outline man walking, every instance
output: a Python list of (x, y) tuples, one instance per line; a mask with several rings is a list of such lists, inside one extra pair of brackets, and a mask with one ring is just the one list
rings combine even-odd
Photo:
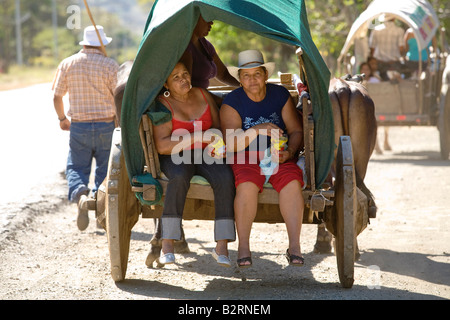
[[(118, 63), (112, 59), (105, 56), (102, 52), (101, 45), (107, 46), (113, 39), (106, 36), (102, 26), (97, 26), (97, 32), (93, 25), (84, 29), (84, 39), (79, 43), (84, 47), (81, 51), (63, 60), (58, 67), (53, 86), (54, 94), (53, 102), (60, 124), (61, 129), (70, 131), (69, 153), (67, 161), (66, 174), (69, 189), (68, 200), (78, 204), (88, 196), (89, 192), (88, 186), (93, 158), (96, 162), (95, 177), (95, 185), (91, 192), (95, 193), (106, 177), (112, 137), (115, 126), (115, 120), (116, 116), (113, 93), (117, 82)], [(85, 230), (89, 223), (88, 210), (81, 210), (79, 204), (77, 223), (79, 230)], [(69, 109), (67, 115), (70, 120), (65, 115), (63, 96), (69, 92)], [(97, 35), (98, 30), (102, 43)]]

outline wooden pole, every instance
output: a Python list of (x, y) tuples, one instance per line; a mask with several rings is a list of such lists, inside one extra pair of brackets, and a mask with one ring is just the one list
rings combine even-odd
[(94, 27), (99, 40), (101, 45), (101, 49), (104, 55), (107, 56), (106, 50), (101, 38), (101, 37), (98, 30), (95, 22), (92, 15), (88, 5), (87, 0), (84, 0), (84, 3), (86, 7), (87, 11), (87, 12), (92, 23)]

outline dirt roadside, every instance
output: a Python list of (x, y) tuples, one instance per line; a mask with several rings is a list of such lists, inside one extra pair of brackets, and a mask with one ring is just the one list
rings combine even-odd
[[(244, 271), (234, 268), (223, 268), (216, 265), (210, 253), (214, 245), (212, 238), (212, 222), (187, 221), (183, 224), (192, 253), (177, 255), (177, 264), (160, 269), (147, 268), (144, 263), (149, 249), (153, 225), (150, 219), (140, 219), (133, 229), (126, 281), (116, 283), (111, 279), (108, 246), (104, 230), (97, 229), (92, 212), (90, 225), (86, 231), (81, 232), (76, 229), (76, 207), (65, 201), (66, 186), (63, 177), (57, 177), (53, 183), (39, 188), (34, 199), (20, 205), (14, 204), (1, 210), (11, 210), (11, 220), (5, 231), (0, 234), (0, 300), (83, 299), (170, 299), (225, 300), (245, 299), (258, 300), (325, 299), (348, 300), (352, 299), (421, 300), (450, 299), (450, 209), (448, 205), (450, 190), (450, 162), (439, 160), (438, 130), (429, 127), (417, 128), (390, 128), (390, 140), (394, 150), (381, 155), (373, 155), (365, 181), (375, 196), (379, 208), (377, 216), (358, 238), (361, 256), (355, 265), (355, 282), (352, 290), (340, 287), (334, 254), (322, 255), (312, 253), (316, 235), (316, 225), (303, 225), (301, 243), (307, 265), (302, 268), (288, 267), (283, 254), (288, 244), (284, 224), (255, 224), (252, 233), (253, 267)], [(235, 262), (237, 244), (230, 244), (231, 259)]]

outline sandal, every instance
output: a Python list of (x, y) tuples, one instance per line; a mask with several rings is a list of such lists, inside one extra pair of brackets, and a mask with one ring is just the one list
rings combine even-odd
[[(291, 255), (289, 252), (289, 249), (287, 249), (285, 255), (288, 261), (289, 265), (300, 267), (304, 266), (304, 258), (300, 256), (295, 255)], [(296, 261), (294, 260), (301, 261), (295, 263), (292, 261)]]
[[(237, 259), (237, 266), (240, 268), (247, 268), (252, 266), (252, 261), (251, 257), (243, 257), (245, 258)], [(245, 262), (249, 262), (249, 264), (244, 264)]]

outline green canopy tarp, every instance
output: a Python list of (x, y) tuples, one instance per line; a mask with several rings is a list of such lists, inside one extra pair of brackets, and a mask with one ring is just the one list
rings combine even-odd
[(139, 123), (143, 114), (147, 113), (156, 125), (172, 119), (167, 109), (154, 101), (173, 68), (184, 52), (190, 40), (192, 32), (200, 15), (207, 21), (217, 20), (281, 42), (302, 48), (310, 95), (314, 109), (315, 131), (316, 183), (320, 186), (328, 174), (333, 158), (335, 148), (333, 118), (328, 92), (330, 73), (311, 38), (304, 1), (298, 0), (184, 0), (160, 0), (155, 2), (149, 15), (144, 34), (127, 83), (122, 106), (121, 119), (122, 145), (130, 182), (135, 175), (141, 174), (145, 163), (139, 135)]

